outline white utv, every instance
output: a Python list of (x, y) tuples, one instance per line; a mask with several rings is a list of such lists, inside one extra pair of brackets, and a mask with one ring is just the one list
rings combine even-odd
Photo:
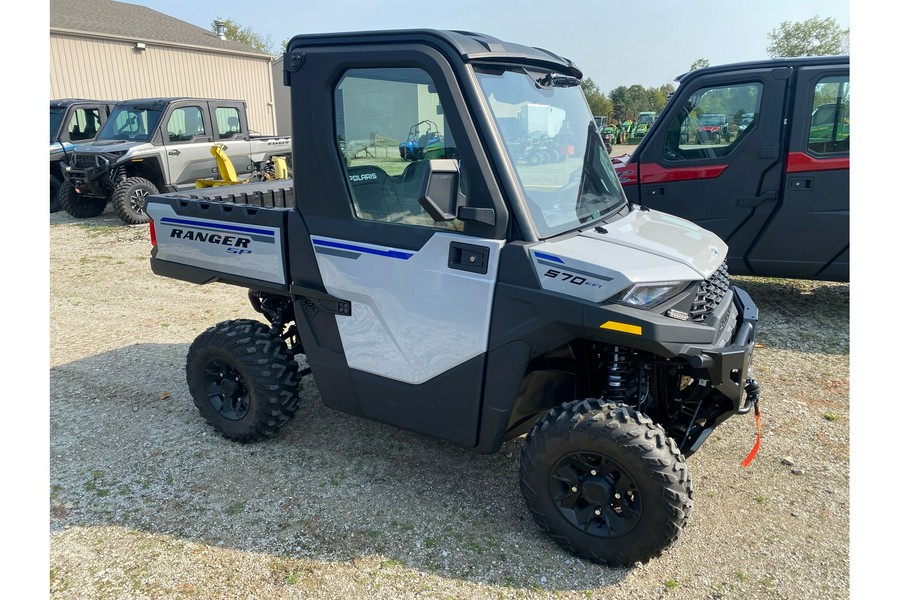
[[(216, 190), (150, 195), (147, 205), (152, 237), (151, 267), (156, 274), (199, 284), (218, 281), (248, 288), (251, 303), (268, 323), (242, 319), (213, 325), (193, 342), (187, 356), (187, 383), (200, 413), (224, 436), (244, 443), (271, 437), (296, 413), (300, 379), (312, 374), (325, 406), (413, 430), (486, 453), (498, 452), (504, 441), (526, 434), (520, 457), (520, 489), (536, 523), (565, 549), (594, 561), (625, 566), (657, 556), (681, 535), (692, 509), (692, 483), (686, 460), (727, 417), (752, 411), (760, 395), (750, 368), (758, 315), (750, 295), (731, 285), (724, 259), (728, 248), (718, 237), (686, 221), (627, 202), (579, 85), (581, 73), (570, 61), (549, 52), (471, 33), (426, 30), (296, 36), (285, 55), (285, 81), (291, 92), (294, 181), (244, 185), (224, 197)], [(438, 157), (407, 162), (396, 149), (374, 146), (345, 160), (342, 147), (364, 148), (366, 140), (401, 139), (411, 124), (428, 119), (444, 133)], [(547, 105), (560, 119), (526, 119), (522, 108)], [(518, 161), (516, 154), (539, 143), (546, 161)]]

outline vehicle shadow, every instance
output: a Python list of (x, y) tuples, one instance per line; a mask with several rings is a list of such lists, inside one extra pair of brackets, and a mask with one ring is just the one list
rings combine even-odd
[(77, 218), (70, 215), (63, 210), (58, 211), (53, 213), (49, 213), (49, 221), (51, 225), (73, 223), (88, 227), (108, 227), (112, 226), (133, 227), (146, 227), (146, 225), (130, 225), (122, 221), (113, 209), (112, 203), (108, 203), (103, 212), (98, 216), (86, 218)]
[(360, 559), (375, 559), (440, 578), (514, 590), (582, 590), (618, 584), (631, 570), (608, 568), (575, 557), (557, 545), (535, 525), (520, 496), (518, 480), (519, 439), (507, 442), (497, 454), (486, 456), (444, 442), (325, 408), (312, 377), (304, 379), (299, 412), (273, 439), (244, 445), (225, 440), (202, 419), (192, 402), (184, 378), (185, 344), (136, 344), (61, 365), (50, 370), (50, 475), (51, 535), (60, 535), (73, 528), (119, 527), (138, 532), (169, 536), (205, 546), (268, 555), (279, 572), (291, 573), (312, 562), (351, 570)]
[(850, 348), (849, 319), (850, 283), (818, 282), (802, 280), (746, 277), (732, 277), (732, 283), (748, 292), (759, 309), (760, 319), (756, 342), (770, 348), (822, 354), (843, 355), (849, 354)]

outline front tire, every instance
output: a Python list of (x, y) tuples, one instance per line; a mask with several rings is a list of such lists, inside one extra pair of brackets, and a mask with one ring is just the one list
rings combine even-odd
[(625, 405), (609, 404), (596, 398), (568, 403), (553, 409), (538, 421), (528, 434), (520, 455), (520, 483), (525, 502), (535, 521), (560, 546), (583, 558), (613, 566), (629, 566), (658, 556), (678, 539), (692, 511), (692, 483), (683, 456), (673, 440), (646, 416)]
[(52, 175), (50, 175), (50, 188), (49, 211), (51, 213), (58, 212), (61, 208), (59, 197), (59, 192), (63, 183), (59, 178)]
[(149, 222), (149, 217), (146, 212), (146, 199), (148, 195), (157, 194), (158, 190), (155, 185), (148, 180), (140, 177), (129, 177), (117, 184), (113, 192), (112, 199), (114, 210), (121, 220), (129, 224), (143, 224)]
[(74, 187), (71, 183), (66, 182), (61, 186), (58, 197), (61, 208), (71, 216), (77, 218), (89, 218), (101, 215), (107, 206), (107, 198), (100, 198), (86, 197), (76, 191)]
[(226, 438), (242, 442), (253, 442), (271, 437), (294, 416), (298, 408), (299, 384), (298, 364), (289, 352), (285, 343), (269, 326), (253, 320), (243, 319), (222, 322), (200, 334), (191, 345), (187, 356), (186, 371), (188, 386), (196, 406), (205, 419)]

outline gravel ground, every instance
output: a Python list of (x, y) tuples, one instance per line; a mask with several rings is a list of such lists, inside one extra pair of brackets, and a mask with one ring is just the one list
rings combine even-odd
[(659, 558), (631, 569), (606, 568), (572, 557), (537, 529), (520, 496), (518, 478), (519, 439), (507, 442), (498, 454), (483, 456), (436, 440), (324, 408), (312, 378), (305, 379), (299, 413), (274, 439), (249, 446), (226, 441), (202, 420), (191, 402), (183, 374), (188, 344), (207, 327), (225, 319), (256, 318), (243, 289), (217, 284), (198, 286), (154, 276), (150, 270), (147, 226), (125, 226), (109, 211), (98, 218), (78, 221), (61, 212), (50, 216), (50, 575), (51, 598), (687, 598), (846, 598), (849, 591), (849, 285), (736, 277), (759, 305), (762, 319), (754, 361), (756, 377), (762, 386), (763, 436), (761, 452), (749, 469), (739, 465), (752, 446), (756, 431), (752, 417), (736, 417), (723, 424), (688, 462), (694, 481), (694, 512), (681, 540)]

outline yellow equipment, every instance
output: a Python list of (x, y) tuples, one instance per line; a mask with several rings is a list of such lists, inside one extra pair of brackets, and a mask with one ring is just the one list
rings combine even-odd
[[(254, 180), (254, 178), (239, 179), (233, 164), (227, 155), (222, 144), (217, 144), (210, 147), (210, 152), (215, 158), (221, 179), (196, 179), (196, 188), (203, 188), (223, 186), (247, 183)], [(276, 156), (271, 158), (272, 166), (271, 171), (267, 169), (260, 176), (258, 180), (279, 179), (287, 179), (289, 175), (285, 157)]]

